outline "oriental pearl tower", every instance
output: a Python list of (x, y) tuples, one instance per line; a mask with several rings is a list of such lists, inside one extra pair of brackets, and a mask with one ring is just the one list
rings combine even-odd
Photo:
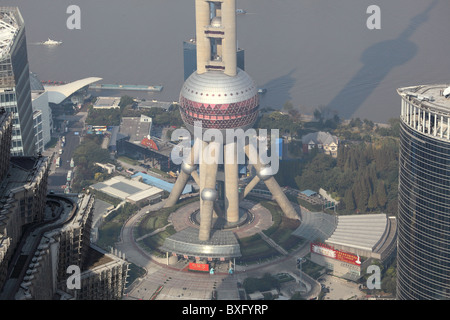
[[(241, 129), (246, 130), (254, 125), (259, 113), (259, 103), (258, 90), (254, 82), (248, 74), (237, 67), (236, 12), (236, 0), (225, 0), (217, 1), (195, 0), (196, 25), (197, 69), (184, 83), (179, 96), (181, 116), (188, 130), (193, 134), (199, 123), (202, 130), (217, 129), (222, 132), (228, 129)], [(239, 201), (243, 199), (259, 181), (263, 181), (286, 216), (293, 219), (298, 219), (298, 215), (272, 175), (260, 162), (253, 164), (257, 174), (243, 192), (239, 192), (239, 177), (237, 155), (239, 151), (237, 141), (227, 142), (220, 151), (223, 155), (223, 167), (211, 161), (198, 161), (202, 153), (197, 150), (204, 150), (217, 142), (203, 137), (194, 141), (190, 156), (187, 156), (181, 166), (180, 173), (170, 195), (166, 201), (165, 207), (170, 207), (176, 204), (189, 178), (193, 178), (200, 188), (200, 220), (198, 240), (207, 242), (210, 238), (213, 217), (220, 214), (229, 223), (236, 223), (239, 219)], [(243, 151), (248, 156), (253, 146), (246, 144)], [(220, 207), (218, 200), (219, 192), (224, 192)], [(223, 181), (217, 181), (221, 169)], [(231, 158), (235, 161), (226, 161)], [(218, 187), (220, 182), (222, 187)]]

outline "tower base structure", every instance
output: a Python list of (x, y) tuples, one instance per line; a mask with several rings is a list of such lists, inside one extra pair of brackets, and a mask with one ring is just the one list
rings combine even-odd
[[(211, 237), (213, 226), (213, 221), (221, 220), (223, 226), (237, 226), (243, 215), (239, 207), (239, 202), (243, 200), (260, 181), (263, 181), (277, 203), (285, 215), (291, 219), (300, 219), (296, 211), (274, 178), (269, 167), (264, 166), (260, 161), (258, 156), (256, 163), (251, 165), (256, 169), (257, 174), (240, 194), (239, 189), (238, 166), (236, 162), (224, 164), (224, 198), (222, 202), (223, 206), (219, 205), (217, 187), (218, 163), (204, 159), (198, 166), (200, 173), (197, 172), (197, 165), (194, 163), (195, 159), (202, 159), (205, 154), (216, 153), (220, 150), (220, 146), (214, 142), (208, 142), (197, 140), (191, 150), (191, 154), (187, 157), (181, 166), (181, 172), (169, 197), (166, 201), (165, 207), (170, 207), (176, 204), (190, 176), (196, 181), (200, 188), (200, 209), (198, 213), (195, 217), (199, 227), (198, 236), (198, 241), (209, 241)], [(225, 154), (232, 152), (231, 156), (224, 159), (231, 158), (237, 159), (238, 148), (236, 143), (227, 144), (223, 149)], [(249, 160), (252, 156), (252, 152), (257, 152), (252, 144), (247, 144), (244, 149)], [(201, 149), (196, 149), (196, 146), (201, 146)]]
[(240, 246), (235, 236), (232, 231), (220, 230), (212, 230), (209, 240), (199, 240), (199, 235), (200, 229), (192, 227), (188, 227), (167, 238), (160, 250), (181, 256), (196, 257), (197, 260), (206, 259), (228, 259), (241, 257)]

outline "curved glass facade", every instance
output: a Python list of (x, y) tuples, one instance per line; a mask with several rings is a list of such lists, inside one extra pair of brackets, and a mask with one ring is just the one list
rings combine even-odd
[[(399, 206), (398, 218), (397, 298), (403, 300), (421, 300), (450, 299), (450, 142), (447, 138), (448, 128), (444, 127), (447, 122), (438, 111), (424, 108), (422, 104), (413, 104), (407, 100), (403, 100), (400, 136)], [(437, 120), (443, 119), (440, 126)]]
[(6, 24), (7, 26), (16, 24), (16, 30), (13, 37), (9, 36), (9, 45), (3, 54), (0, 58), (0, 106), (5, 108), (5, 110), (13, 114), (13, 127), (11, 147), (11, 156), (35, 155), (35, 136), (33, 124), (33, 114), (29, 76), (29, 70), (24, 22), (17, 7), (0, 7), (0, 20), (4, 23), (0, 28), (0, 33), (7, 34), (4, 29)]

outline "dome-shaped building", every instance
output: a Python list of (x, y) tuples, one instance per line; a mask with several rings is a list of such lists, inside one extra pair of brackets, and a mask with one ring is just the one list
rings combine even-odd
[(257, 88), (254, 82), (248, 74), (244, 70), (237, 69), (237, 76), (229, 76), (220, 71), (211, 71), (200, 74), (195, 72), (188, 78), (184, 84), (180, 94), (180, 106), (182, 119), (191, 132), (196, 121), (201, 122), (202, 129), (232, 129), (241, 128), (245, 130), (249, 128), (253, 125), (257, 118), (259, 110), (259, 100)]

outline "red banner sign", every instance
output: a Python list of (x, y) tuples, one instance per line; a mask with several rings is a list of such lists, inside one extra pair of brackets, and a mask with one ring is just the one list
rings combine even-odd
[(337, 260), (356, 265), (361, 265), (361, 261), (359, 256), (354, 254), (341, 251), (337, 250), (330, 246), (323, 244), (316, 243), (312, 243), (311, 246), (311, 252), (332, 258)]
[(194, 263), (190, 262), (189, 265), (189, 270), (201, 271), (208, 272), (209, 272), (209, 266), (208, 264)]
[(357, 265), (361, 265), (360, 257), (353, 254), (348, 253), (336, 250), (336, 259), (344, 262)]

